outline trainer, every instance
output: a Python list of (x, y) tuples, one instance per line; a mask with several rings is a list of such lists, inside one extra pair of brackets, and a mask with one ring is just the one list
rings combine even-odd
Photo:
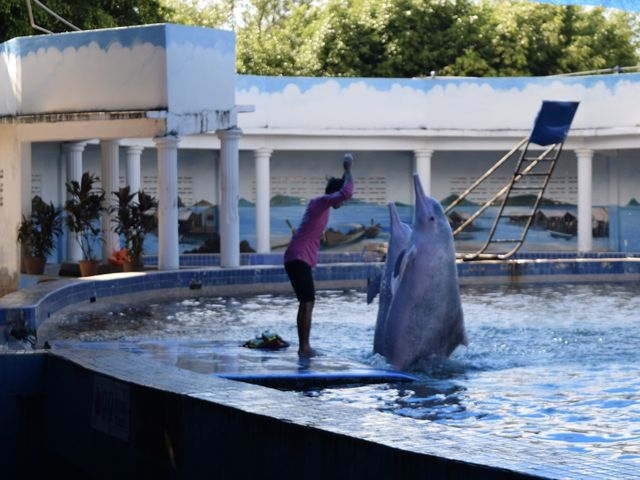
[(328, 223), (330, 207), (338, 208), (353, 195), (354, 187), (351, 171), (354, 157), (348, 152), (344, 157), (343, 163), (344, 173), (342, 178), (330, 178), (326, 186), (325, 194), (312, 199), (308, 205), (300, 225), (295, 231), (284, 255), (284, 266), (299, 302), (297, 317), (297, 326), (299, 341), (298, 355), (306, 357), (314, 356), (315, 352), (310, 346), (310, 335), (312, 316), (315, 300), (315, 289), (312, 269), (316, 266), (321, 237)]

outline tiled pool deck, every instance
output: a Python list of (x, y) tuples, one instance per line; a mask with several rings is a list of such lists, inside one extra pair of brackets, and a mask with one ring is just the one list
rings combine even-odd
[[(637, 464), (620, 461), (611, 462), (556, 448), (544, 443), (532, 447), (498, 435), (489, 435), (426, 421), (418, 421), (389, 414), (320, 402), (291, 393), (190, 372), (124, 351), (64, 348), (55, 350), (50, 356), (67, 360), (88, 371), (103, 375), (128, 385), (139, 385), (161, 392), (169, 392), (194, 400), (202, 400), (260, 418), (265, 417), (304, 429), (300, 441), (315, 438), (321, 431), (335, 437), (335, 442), (346, 439), (406, 453), (417, 462), (443, 461), (447, 464), (439, 472), (452, 472), (462, 464), (472, 469), (470, 478), (544, 478), (608, 479), (640, 478)], [(234, 269), (216, 267), (184, 268), (179, 271), (113, 274), (84, 279), (49, 281), (0, 298), (0, 327), (36, 329), (51, 316), (65, 307), (90, 308), (92, 301), (124, 296), (134, 301), (146, 295), (165, 298), (196, 295), (286, 291), (290, 289), (284, 269), (278, 264), (282, 255), (264, 256), (243, 256), (244, 266)], [(507, 262), (459, 263), (460, 283), (466, 283), (624, 281), (640, 282), (640, 258), (623, 255), (594, 255), (578, 258), (559, 255), (547, 258), (520, 258)], [(315, 275), (319, 284), (335, 288), (365, 286), (367, 280), (378, 272), (381, 264), (356, 262), (351, 256), (343, 254), (335, 258), (324, 258), (324, 262), (340, 260), (344, 263), (321, 263)]]
[[(318, 431), (328, 432), (338, 438), (343, 437), (385, 446), (420, 456), (433, 456), (459, 463), (495, 468), (495, 473), (509, 471), (522, 474), (519, 478), (586, 479), (627, 479), (638, 478), (638, 464), (604, 461), (541, 444), (534, 448), (505, 437), (484, 434), (427, 421), (419, 421), (391, 414), (359, 409), (355, 407), (321, 402), (292, 393), (198, 374), (172, 367), (168, 367), (130, 353), (98, 350), (67, 349), (56, 354), (85, 368), (129, 384), (140, 384), (193, 399), (198, 399), (223, 405), (247, 414), (268, 417), (286, 423), (305, 427), (312, 434)], [(493, 478), (485, 473), (466, 478)]]

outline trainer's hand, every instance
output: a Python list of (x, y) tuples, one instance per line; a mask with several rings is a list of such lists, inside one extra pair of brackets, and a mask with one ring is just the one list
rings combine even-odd
[(344, 155), (343, 164), (343, 166), (345, 171), (350, 171), (352, 167), (353, 162), (353, 158), (352, 154), (348, 153)]

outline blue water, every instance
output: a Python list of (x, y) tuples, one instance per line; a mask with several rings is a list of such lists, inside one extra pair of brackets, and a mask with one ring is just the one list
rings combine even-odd
[[(420, 381), (400, 385), (390, 384), (316, 390), (297, 393), (325, 402), (347, 403), (363, 410), (371, 409), (411, 418), (418, 422), (435, 422), (532, 443), (550, 443), (575, 452), (583, 452), (610, 460), (625, 459), (640, 462), (640, 284), (607, 284), (519, 287), (463, 288), (461, 293), (470, 346), (457, 348), (450, 359), (424, 362), (416, 372)], [(55, 338), (89, 340), (206, 339), (244, 341), (268, 329), (295, 343), (297, 338), (295, 323), (297, 303), (291, 295), (261, 295), (247, 298), (195, 298), (176, 303), (153, 303), (138, 307), (124, 306), (102, 315), (93, 315), (77, 323), (72, 321), (59, 327)], [(320, 292), (316, 303), (311, 344), (328, 355), (342, 357), (377, 367), (387, 367), (384, 357), (371, 353), (377, 305), (366, 305), (364, 292), (351, 290)]]

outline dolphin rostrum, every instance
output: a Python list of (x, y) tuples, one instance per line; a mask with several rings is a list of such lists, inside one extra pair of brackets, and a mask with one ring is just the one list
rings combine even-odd
[(387, 315), (392, 296), (391, 287), (392, 277), (397, 259), (401, 252), (407, 247), (412, 231), (410, 226), (400, 221), (395, 204), (389, 203), (388, 205), (390, 217), (390, 235), (385, 263), (379, 276), (373, 280), (368, 289), (367, 303), (371, 303), (377, 294), (379, 294), (379, 304), (374, 339), (374, 352), (382, 355), (386, 355), (386, 345), (385, 338)]
[(464, 323), (458, 283), (453, 236), (449, 223), (439, 202), (424, 194), (418, 175), (414, 173), (415, 203), (415, 216), (412, 233), (407, 248), (398, 258), (392, 280), (392, 296), (386, 320), (386, 331), (384, 335), (385, 353), (387, 360), (397, 368), (404, 369), (424, 358), (434, 356), (449, 356), (459, 344), (468, 345)]

